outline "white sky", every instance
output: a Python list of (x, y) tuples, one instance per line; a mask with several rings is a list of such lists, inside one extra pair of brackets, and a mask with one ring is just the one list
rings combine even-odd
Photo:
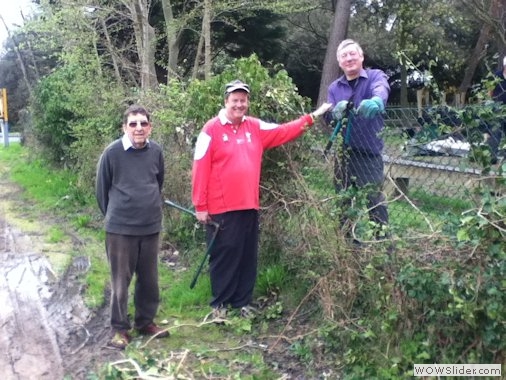
[[(32, 11), (36, 5), (29, 0), (0, 0), (0, 14), (3, 18), (9, 29), (12, 31), (16, 28), (15, 24), (20, 26), (24, 23), (20, 12), (22, 11), (25, 18), (29, 18)], [(4, 41), (7, 37), (7, 32), (2, 22), (0, 20), (0, 46), (3, 46)]]

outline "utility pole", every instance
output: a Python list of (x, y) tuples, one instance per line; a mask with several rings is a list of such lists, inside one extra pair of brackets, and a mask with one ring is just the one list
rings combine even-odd
[(7, 92), (6, 88), (2, 88), (0, 98), (1, 96), (0, 107), (0, 115), (2, 130), (3, 139), (5, 148), (9, 146), (9, 132), (8, 117), (7, 96)]

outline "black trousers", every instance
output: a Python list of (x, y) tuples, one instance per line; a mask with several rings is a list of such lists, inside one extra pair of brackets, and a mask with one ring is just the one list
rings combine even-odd
[[(259, 229), (259, 217), (258, 210), (240, 210), (211, 215), (212, 219), (220, 224), (220, 228), (210, 252), (209, 261), (212, 298), (210, 305), (214, 307), (231, 305), (234, 309), (247, 305), (252, 301), (257, 272)], [(206, 236), (208, 247), (214, 230), (213, 226), (208, 225), (206, 229)]]
[(111, 285), (112, 289), (111, 300), (111, 327), (116, 330), (129, 330), (131, 327), (128, 315), (128, 288), (135, 273), (136, 276), (134, 294), (135, 316), (134, 322), (136, 328), (142, 328), (153, 322), (159, 305), (158, 268), (159, 233), (146, 236), (134, 236), (106, 233), (106, 250), (111, 272)]
[(367, 196), (370, 220), (383, 225), (388, 224), (388, 212), (382, 188), (384, 180), (384, 165), (382, 156), (352, 149), (344, 147), (342, 154), (336, 157), (335, 166), (335, 176), (334, 181), (336, 193), (354, 186), (360, 188), (369, 186), (370, 190)]

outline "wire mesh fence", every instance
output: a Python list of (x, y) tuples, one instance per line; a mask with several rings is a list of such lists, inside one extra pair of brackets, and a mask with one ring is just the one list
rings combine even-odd
[(385, 144), (383, 154), (385, 180), (384, 189), (389, 205), (390, 220), (399, 225), (409, 223), (420, 213), (436, 217), (449, 212), (459, 213), (472, 205), (474, 190), (478, 187), (490, 189), (494, 193), (500, 194), (505, 191), (495, 181), (498, 166), (504, 161), (504, 152), (501, 143), (505, 130), (504, 106), (500, 111), (483, 116), (479, 107), (470, 107), (466, 110), (457, 110), (449, 107), (417, 108), (390, 107), (386, 109), (385, 126), (381, 134)]

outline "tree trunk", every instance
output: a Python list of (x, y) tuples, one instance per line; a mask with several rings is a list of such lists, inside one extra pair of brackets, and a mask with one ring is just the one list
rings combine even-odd
[(340, 69), (337, 61), (336, 52), (337, 47), (342, 40), (346, 38), (351, 9), (351, 0), (338, 0), (332, 24), (330, 29), (330, 33), (323, 66), (318, 99), (318, 106), (327, 100), (327, 89), (331, 82), (337, 78), (340, 73)]
[(179, 50), (180, 34), (175, 22), (172, 9), (171, 0), (161, 0), (165, 24), (166, 26), (166, 38), (168, 50), (167, 77), (167, 83), (169, 83), (172, 74), (176, 73), (179, 55)]
[(149, 9), (149, 0), (130, 0), (125, 2), (125, 4), (131, 13), (138, 55), (140, 63), (140, 75), (141, 89), (146, 90), (155, 88), (158, 84), (156, 76), (155, 63), (155, 35), (154, 28), (148, 23)]
[(501, 58), (500, 62), (498, 66), (498, 70), (502, 70), (502, 58), (506, 56), (506, 0), (496, 0), (494, 2), (497, 8), (494, 8), (493, 19), (499, 20), (498, 25), (499, 25), (497, 34), (501, 38), (498, 42), (498, 50), (501, 54)]
[(493, 0), (490, 9), (489, 13), (490, 15), (489, 19), (492, 20), (492, 27), (494, 31), (497, 38), (498, 51), (506, 54), (506, 0)]
[(204, 42), (204, 66), (205, 80), (210, 79), (211, 75), (212, 68), (211, 55), (211, 30), (212, 8), (212, 0), (204, 0), (203, 28)]
[(100, 26), (104, 34), (105, 40), (105, 44), (110, 54), (116, 79), (116, 82), (120, 85), (124, 84), (123, 83), (117, 57), (116, 50), (113, 46), (109, 32), (104, 18), (100, 16), (99, 20)]
[(484, 24), (481, 29), (480, 35), (472, 53), (467, 60), (467, 64), (464, 76), (462, 81), (458, 89), (458, 93), (456, 99), (456, 106), (460, 106), (466, 103), (467, 90), (470, 88), (473, 76), (479, 63), (484, 56), (484, 54), (486, 51), (486, 46), (490, 38), (490, 25)]
[[(506, 0), (502, 0), (500, 4), (499, 11), (500, 14), (502, 15), (501, 20), (502, 29), (503, 33), (502, 35), (505, 36), (506, 34)], [(503, 38), (502, 50), (503, 54), (503, 56), (506, 56), (506, 40), (505, 42)]]
[(408, 99), (407, 82), (408, 84), (407, 77), (406, 60), (404, 55), (401, 56), (400, 67), (401, 70), (400, 75), (401, 84), (400, 93), (400, 103), (401, 107), (407, 107), (408, 105)]
[(204, 55), (204, 77), (207, 81), (211, 76), (212, 67), (211, 56), (211, 30), (212, 8), (212, 0), (204, 0), (204, 5), (202, 23), (200, 36), (196, 52), (192, 74), (192, 79), (198, 78), (200, 71), (202, 56), (202, 52)]
[[(464, 76), (462, 81), (458, 89), (458, 93), (456, 97), (456, 106), (461, 106), (466, 103), (467, 91), (470, 88), (473, 77), (479, 62), (480, 62), (486, 52), (487, 45), (490, 39), (491, 31), (491, 25), (488, 23), (484, 23), (480, 31), (480, 35), (474, 48), (473, 53), (469, 56)], [(490, 5), (489, 13), (492, 18), (498, 12), (499, 6), (499, 1), (493, 0)]]
[(196, 49), (196, 53), (192, 72), (192, 79), (194, 79), (198, 78), (199, 71), (201, 58), (202, 54), (202, 50), (204, 42), (204, 36), (201, 34), (199, 38), (199, 41)]
[(497, 46), (497, 50), (505, 55), (506, 53), (506, 0), (492, 0), (487, 10), (486, 6), (486, 2), (475, 0), (461, 0), (478, 19), (490, 26), (490, 38)]

